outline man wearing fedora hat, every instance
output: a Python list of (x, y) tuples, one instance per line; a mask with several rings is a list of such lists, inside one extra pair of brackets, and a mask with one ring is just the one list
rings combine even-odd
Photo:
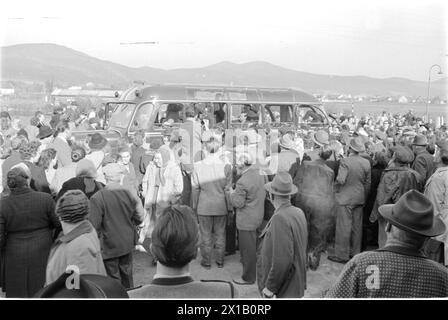
[(263, 297), (272, 298), (274, 295), (279, 298), (299, 298), (303, 297), (306, 286), (306, 252), (308, 235), (306, 218), (302, 210), (296, 207), (291, 204), (291, 196), (297, 193), (297, 188), (293, 183), (291, 176), (285, 171), (279, 171), (272, 182), (265, 184), (265, 188), (269, 195), (270, 200), (275, 208), (274, 214), (266, 226), (260, 237), (262, 241), (257, 268), (258, 287)]
[(281, 171), (289, 171), (294, 163), (300, 162), (300, 157), (299, 153), (295, 150), (296, 146), (293, 135), (289, 133), (285, 133), (279, 140), (278, 144), (279, 148), (279, 152), (273, 152), (271, 159), (269, 163), (269, 173), (274, 174)]
[(338, 173), (336, 180), (336, 191), (335, 195), (336, 203), (336, 223), (335, 246), (334, 256), (329, 256), (329, 259), (336, 262), (344, 263), (348, 261), (350, 257), (355, 255), (360, 252), (362, 237), (362, 227), (363, 207), (370, 189), (371, 179), (371, 167), (369, 161), (359, 155), (365, 151), (365, 146), (361, 137), (355, 137), (350, 142), (349, 157), (342, 159), (340, 162)]
[(303, 157), (303, 161), (314, 161), (320, 159), (319, 155), (320, 151), (319, 149), (325, 146), (329, 145), (329, 135), (326, 131), (322, 130), (318, 130), (318, 131), (312, 133), (311, 138), (311, 139), (314, 143), (315, 146), (312, 151), (309, 151), (305, 153)]
[(415, 155), (415, 159), (412, 165), (412, 169), (416, 171), (423, 177), (424, 181), (424, 185), (429, 178), (434, 172), (435, 168), (434, 157), (427, 151), (428, 141), (425, 135), (417, 135), (414, 139), (412, 146)]
[(427, 258), (421, 251), (429, 238), (443, 234), (446, 228), (442, 220), (434, 215), (434, 208), (429, 199), (416, 190), (410, 190), (402, 196), (396, 204), (381, 205), (379, 212), (387, 221), (386, 229), (387, 235), (387, 241), (386, 246), (375, 251), (364, 252), (355, 256), (345, 267), (335, 283), (325, 295), (329, 298), (421, 298), (448, 297), (448, 270), (442, 265)]

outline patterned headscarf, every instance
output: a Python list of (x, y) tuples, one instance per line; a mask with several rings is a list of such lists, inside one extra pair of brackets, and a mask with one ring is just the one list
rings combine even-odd
[(89, 201), (86, 195), (80, 190), (70, 190), (63, 195), (58, 201), (56, 205), (56, 214), (62, 221), (73, 224), (81, 221), (85, 220), (89, 212)]

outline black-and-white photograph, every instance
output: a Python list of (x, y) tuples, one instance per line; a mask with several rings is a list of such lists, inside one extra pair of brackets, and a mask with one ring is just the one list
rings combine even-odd
[[(169, 0), (165, 1), (5, 0), (0, 11), (0, 299), (149, 299), (180, 300), (173, 314), (215, 318), (224, 314), (269, 316), (271, 299), (324, 300), (347, 298), (400, 299), (448, 298), (448, 99), (447, 2), (443, 0), (416, 1), (392, 0), (339, 1), (247, 0)], [(220, 309), (194, 306), (182, 300), (230, 300)], [(256, 299), (253, 304), (237, 305), (242, 300)]]

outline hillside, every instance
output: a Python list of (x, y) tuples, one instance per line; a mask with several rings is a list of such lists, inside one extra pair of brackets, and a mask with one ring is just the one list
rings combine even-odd
[[(22, 44), (13, 46), (1, 47), (2, 73), (2, 80), (43, 81), (51, 79), (58, 85), (80, 85), (90, 82), (100, 85), (126, 87), (134, 80), (143, 80), (149, 83), (190, 83), (238, 85), (277, 87), (290, 87), (304, 90), (313, 93), (342, 93), (356, 95), (362, 94), (369, 95), (389, 95), (426, 96), (427, 83), (400, 78), (379, 79), (362, 76), (351, 76), (321, 75), (297, 71), (284, 68), (262, 61), (258, 61), (240, 64), (229, 62), (223, 62), (201, 68), (187, 68), (167, 70), (148, 67), (134, 68), (96, 58), (66, 47), (54, 44)], [(431, 96), (437, 96), (446, 97), (447, 82), (445, 78), (432, 83)]]

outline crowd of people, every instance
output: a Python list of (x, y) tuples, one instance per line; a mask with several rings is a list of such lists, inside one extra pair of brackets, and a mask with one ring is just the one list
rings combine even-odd
[[(204, 297), (229, 298), (238, 296), (238, 286), (257, 284), (261, 298), (299, 298), (304, 296), (307, 285), (307, 270), (318, 270), (323, 252), (333, 262), (346, 264), (335, 284), (322, 295), (329, 297), (448, 297), (448, 236), (448, 127), (425, 122), (409, 113), (402, 116), (383, 113), (377, 117), (334, 116), (335, 123), (328, 128), (304, 131), (286, 127), (279, 128), (278, 137), (263, 145), (262, 133), (252, 128), (238, 134), (237, 145), (227, 143), (230, 132), (218, 127), (204, 128), (194, 109), (188, 107), (185, 111), (186, 118), (179, 128), (166, 128), (161, 140), (146, 141), (144, 130), (137, 131), (130, 142), (124, 139), (113, 144), (101, 132), (93, 133), (86, 142), (74, 141), (71, 133), (79, 128), (94, 129), (102, 125), (96, 115), (82, 113), (69, 117), (57, 110), (49, 123), (40, 111), (31, 120), (34, 132), (12, 126), (13, 120), (8, 112), (1, 112), (1, 128), (0, 285), (7, 297), (33, 297), (65, 276), (67, 268), (75, 266), (79, 275), (95, 274), (119, 281), (131, 298), (161, 298)], [(225, 268), (227, 256), (237, 252), (241, 255), (242, 275), (231, 281), (199, 281), (191, 276), (188, 265), (199, 255), (201, 268)], [(152, 282), (136, 288), (133, 278), (133, 250), (149, 254), (156, 273)], [(369, 273), (381, 272), (380, 284), (374, 279), (369, 287)]]

